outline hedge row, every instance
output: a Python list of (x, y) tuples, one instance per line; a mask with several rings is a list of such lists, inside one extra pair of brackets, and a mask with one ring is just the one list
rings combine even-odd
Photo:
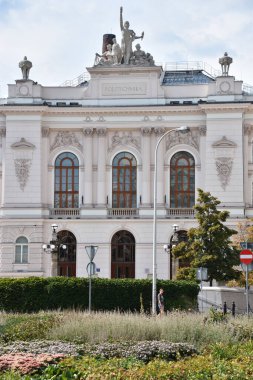
[[(87, 278), (74, 278), (60, 277), (42, 278), (32, 277), (23, 279), (4, 278), (0, 279), (0, 309), (9, 312), (36, 312), (40, 310), (69, 309), (71, 308), (84, 310), (88, 308), (89, 288), (89, 282)], [(92, 279), (92, 310), (98, 310), (142, 311), (149, 312), (151, 308), (152, 288), (152, 282), (148, 280), (116, 279), (97, 279)], [(157, 289), (163, 287), (165, 294), (165, 306), (166, 310), (177, 308), (184, 309), (196, 309), (199, 287), (195, 282), (179, 281), (173, 281), (157, 280)]]

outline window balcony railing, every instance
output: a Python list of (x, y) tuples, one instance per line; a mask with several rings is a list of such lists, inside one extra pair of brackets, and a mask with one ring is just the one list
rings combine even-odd
[(135, 208), (110, 208), (112, 209), (107, 209), (107, 216), (111, 218), (125, 218), (138, 217), (139, 215), (139, 210)]
[(195, 212), (196, 211), (192, 208), (168, 208), (167, 211), (167, 217), (176, 218), (194, 218)]
[(80, 216), (80, 209), (78, 208), (52, 208), (54, 209), (50, 209), (50, 217), (55, 218), (76, 218)]

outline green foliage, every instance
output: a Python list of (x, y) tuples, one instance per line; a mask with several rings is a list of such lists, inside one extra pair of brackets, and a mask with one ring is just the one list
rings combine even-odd
[[(54, 277), (50, 278), (0, 279), (0, 309), (9, 312), (37, 312), (41, 310), (66, 309), (79, 309), (84, 310), (88, 308), (88, 278), (81, 278)], [(92, 304), (93, 310), (113, 310), (126, 311), (149, 312), (151, 307), (152, 285), (151, 280), (113, 279), (92, 279)], [(196, 308), (197, 296), (199, 289), (196, 283), (184, 281), (164, 281), (160, 280), (156, 282), (158, 287), (163, 287), (166, 295), (166, 309), (179, 308)], [(142, 296), (142, 301), (140, 305), (140, 293)]]
[(224, 312), (214, 309), (216, 308), (211, 307), (209, 311), (209, 315), (207, 319), (205, 320), (209, 323), (216, 323), (227, 322), (227, 316), (222, 313)]
[(132, 379), (141, 380), (163, 380), (167, 379), (174, 380), (214, 380), (218, 379), (229, 380), (250, 380), (253, 376), (253, 342), (230, 345), (223, 345), (219, 344), (210, 346), (204, 354), (169, 362), (157, 358), (152, 360), (147, 363), (131, 358), (114, 358), (102, 360), (87, 356), (76, 358), (71, 357), (63, 360), (59, 363), (49, 366), (33, 374), (25, 376), (20, 376), (11, 372), (0, 375), (0, 380), (51, 380), (55, 379), (59, 380), (86, 379), (128, 380)]
[(28, 341), (36, 339), (41, 339), (46, 338), (48, 331), (52, 329), (55, 325), (59, 323), (59, 317), (53, 314), (49, 314), (45, 315), (37, 314), (39, 315), (29, 315), (29, 319), (26, 315), (14, 315), (9, 318), (4, 326), (2, 326), (0, 337), (0, 340), (6, 342), (18, 340), (24, 341)]
[(195, 268), (187, 267), (182, 267), (177, 270), (176, 279), (179, 280), (196, 281), (196, 270)]
[(114, 357), (123, 358), (134, 358), (142, 361), (147, 363), (155, 358), (159, 358), (167, 361), (176, 360), (183, 357), (191, 356), (198, 353), (194, 346), (186, 343), (171, 343), (164, 341), (141, 341), (139, 342), (128, 342), (106, 343), (101, 344), (89, 347), (88, 345), (85, 350), (85, 355), (93, 356), (97, 358), (109, 359)]
[(192, 228), (188, 231), (188, 241), (179, 243), (173, 250), (173, 255), (178, 258), (190, 262), (190, 268), (206, 267), (208, 270), (208, 279), (211, 284), (214, 279), (221, 281), (225, 281), (239, 277), (239, 272), (233, 267), (239, 264), (239, 250), (231, 245), (231, 237), (238, 232), (224, 225), (229, 215), (229, 211), (219, 211), (217, 208), (220, 203), (218, 199), (214, 197), (208, 192), (198, 189), (198, 202), (195, 206), (196, 216), (198, 227)]

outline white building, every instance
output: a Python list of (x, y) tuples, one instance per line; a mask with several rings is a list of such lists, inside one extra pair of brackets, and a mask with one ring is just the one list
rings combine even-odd
[[(107, 278), (122, 277), (147, 278), (152, 272), (154, 154), (158, 139), (167, 131), (171, 131), (162, 141), (157, 152), (157, 278), (172, 278), (178, 263), (170, 262), (170, 256), (164, 252), (163, 245), (170, 242), (173, 232), (172, 226), (176, 223), (182, 235), (195, 224), (193, 209), (198, 187), (221, 199), (221, 207), (230, 211), (229, 225), (234, 228), (239, 220), (253, 216), (252, 189), (253, 91), (228, 74), (227, 68), (223, 66), (221, 75), (214, 74), (202, 64), (196, 63), (165, 67), (156, 66), (150, 55), (140, 50), (136, 53), (131, 53), (129, 64), (115, 62), (114, 57), (100, 58), (93, 67), (87, 68), (89, 79), (81, 80), (72, 86), (46, 87), (29, 79), (29, 65), (26, 59), (20, 63), (23, 78), (8, 86), (8, 98), (1, 101), (0, 110), (0, 151), (1, 171), (0, 194), (0, 245), (0, 277), (48, 276), (52, 275), (87, 276), (86, 267), (89, 260), (84, 246), (93, 244), (99, 246), (95, 259), (98, 276)], [(58, 238), (61, 244), (66, 244), (67, 250), (59, 249), (58, 255), (51, 256), (43, 251), (42, 244), (50, 242), (52, 235), (51, 226), (54, 222), (58, 225)], [(187, 126), (191, 129), (187, 135), (172, 130), (182, 126)]]

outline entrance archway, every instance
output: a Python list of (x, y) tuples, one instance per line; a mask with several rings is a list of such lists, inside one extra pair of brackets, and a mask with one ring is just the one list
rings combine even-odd
[[(60, 243), (57, 256), (58, 256), (57, 265), (57, 272), (58, 276), (75, 277), (76, 277), (76, 239), (74, 235), (74, 234), (69, 231), (65, 230), (58, 232), (57, 236)], [(66, 249), (62, 249), (61, 245), (65, 245)]]
[(135, 239), (133, 235), (129, 232), (125, 230), (121, 230), (114, 234), (112, 238), (111, 245), (111, 278), (135, 278)]

